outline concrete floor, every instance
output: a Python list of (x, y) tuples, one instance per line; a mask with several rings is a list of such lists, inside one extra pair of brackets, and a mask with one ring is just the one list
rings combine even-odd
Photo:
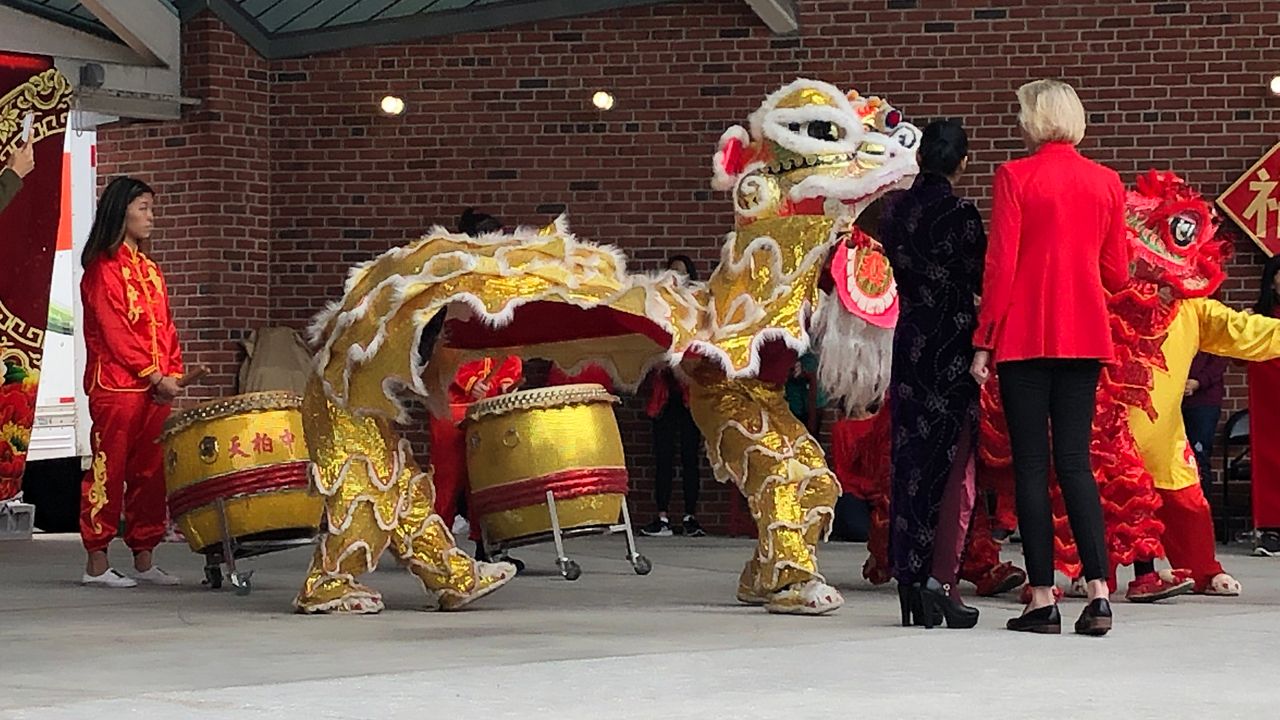
[[(1018, 611), (1012, 599), (978, 601), (983, 620), (970, 632), (896, 627), (896, 595), (861, 582), (862, 545), (827, 545), (823, 558), (829, 577), (846, 592), (847, 607), (827, 618), (774, 617), (733, 603), (734, 583), (750, 543), (723, 539), (641, 539), (655, 571), (638, 578), (623, 560), (622, 538), (589, 538), (569, 544), (585, 573), (575, 584), (559, 579), (545, 545), (521, 551), (531, 571), (468, 612), (424, 613), (416, 581), (389, 562), (370, 581), (384, 592), (389, 610), (374, 617), (299, 617), (288, 606), (309, 558), (303, 549), (252, 560), (254, 589), (248, 598), (199, 587), (202, 559), (176, 544), (161, 548), (160, 562), (189, 582), (177, 589), (94, 590), (78, 587), (81, 555), (76, 537), (42, 536), (31, 542), (0, 542), (0, 718), (162, 718), (166, 720), (247, 717), (300, 718), (578, 718), (679, 716), (701, 718), (855, 717), (860, 718), (1058, 718), (1079, 715), (1088, 709), (1123, 718), (1274, 718), (1280, 694), (1275, 685), (1280, 640), (1280, 563), (1235, 555), (1227, 563), (1247, 587), (1244, 598), (1181, 598), (1161, 606), (1116, 605), (1117, 629), (1105, 639), (1014, 635), (1002, 629), (1005, 619)], [(1073, 621), (1081, 601), (1066, 601), (1063, 615)], [(113, 557), (122, 569), (128, 561), (122, 547)]]

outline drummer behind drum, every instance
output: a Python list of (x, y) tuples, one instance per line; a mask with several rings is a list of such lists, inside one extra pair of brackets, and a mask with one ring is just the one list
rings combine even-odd
[[(166, 532), (166, 499), (161, 446), (157, 442), (172, 402), (182, 391), (183, 366), (176, 329), (172, 320), (165, 283), (158, 266), (139, 248), (152, 236), (154, 192), (147, 184), (131, 177), (115, 178), (101, 196), (90, 235), (82, 256), (84, 274), (81, 283), (87, 356), (85, 383), (92, 423), (92, 464), (82, 483), (80, 531), (88, 557), (82, 585), (126, 589), (140, 581), (168, 587), (181, 582), (154, 564), (153, 552)], [(134, 554), (134, 577), (127, 577), (109, 566), (107, 548), (116, 534), (122, 510), (125, 518), (125, 542)]]
[[(436, 492), (436, 510), (447, 526), (452, 527), (458, 508), (459, 500), (467, 492), (468, 486), (465, 441), (465, 432), (460, 426), (470, 405), (476, 401), (508, 393), (518, 389), (522, 380), (523, 366), (519, 357), (509, 356), (499, 362), (489, 357), (464, 364), (459, 368), (448, 390), (451, 416), (447, 418), (431, 417), (431, 462), (434, 469), (434, 484)], [(471, 522), (471, 539), (477, 541), (476, 559), (485, 560), (484, 549), (480, 540), (478, 523)]]

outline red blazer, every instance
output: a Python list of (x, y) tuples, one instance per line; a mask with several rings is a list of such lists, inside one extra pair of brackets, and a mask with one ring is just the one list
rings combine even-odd
[(1105, 293), (1123, 288), (1129, 279), (1129, 250), (1125, 220), (1125, 191), (1117, 173), (1085, 158), (1069, 143), (1047, 143), (1031, 156), (1001, 165), (995, 174), (994, 202), (978, 327), (973, 338), (975, 347), (993, 350), (998, 362), (1042, 358), (1092, 358), (1111, 360), (1113, 353)]
[(96, 258), (84, 272), (81, 283), (87, 356), (85, 386), (87, 392), (145, 392), (151, 387), (146, 377), (157, 371), (166, 376), (182, 377), (183, 363), (176, 330), (171, 315), (165, 282), (156, 264), (143, 253), (123, 244), (112, 257), (104, 254)]

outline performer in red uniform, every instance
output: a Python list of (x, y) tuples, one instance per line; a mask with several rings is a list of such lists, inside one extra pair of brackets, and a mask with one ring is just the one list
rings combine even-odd
[[(156, 264), (138, 247), (149, 240), (152, 231), (154, 191), (142, 181), (122, 176), (112, 181), (103, 192), (82, 260), (84, 274), (81, 283), (87, 356), (85, 382), (92, 422), (92, 464), (82, 483), (80, 531), (88, 559), (82, 584), (115, 588), (136, 586), (138, 580), (159, 585), (178, 585), (179, 580), (153, 564), (153, 551), (165, 534), (166, 500), (161, 447), (157, 441), (174, 399), (180, 394), (183, 367), (176, 329), (172, 321), (165, 282)], [(122, 511), (125, 519), (125, 542), (134, 554), (135, 580), (110, 568), (106, 549), (116, 534)]]
[[(447, 418), (431, 417), (431, 455), (436, 493), (436, 510), (448, 526), (452, 527), (460, 500), (468, 490), (468, 484), (465, 445), (465, 433), (460, 425), (465, 418), (468, 407), (475, 401), (507, 393), (517, 389), (522, 379), (523, 367), (519, 357), (511, 356), (499, 361), (487, 358), (464, 364), (459, 368), (449, 388), (451, 416)], [(472, 539), (479, 540), (479, 528), (472, 522)]]

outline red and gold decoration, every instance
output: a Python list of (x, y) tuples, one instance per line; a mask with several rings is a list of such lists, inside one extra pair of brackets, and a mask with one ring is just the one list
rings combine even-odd
[(35, 144), (36, 168), (24, 179), (23, 188), (0, 213), (0, 246), (5, 249), (6, 261), (0, 265), (0, 502), (19, 493), (33, 421), (61, 210), (63, 135), (66, 128), (72, 88), (47, 57), (0, 53), (0, 163), (21, 144), (25, 116), (34, 116), (31, 139)]
[(1270, 257), (1280, 253), (1280, 142), (1272, 147), (1243, 175), (1218, 198), (1217, 203), (1224, 213), (1231, 219)]

